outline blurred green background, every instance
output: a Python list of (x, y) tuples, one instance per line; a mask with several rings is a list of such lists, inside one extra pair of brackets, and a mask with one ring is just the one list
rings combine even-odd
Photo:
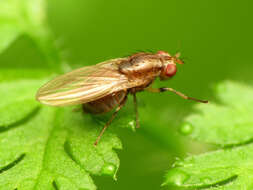
[[(252, 23), (253, 17), (253, 1), (247, 0), (236, 1), (200, 0), (131, 0), (125, 1), (109, 0), (105, 1), (101, 0), (50, 0), (47, 9), (49, 25), (62, 52), (63, 60), (73, 68), (92, 65), (107, 59), (126, 56), (138, 51), (159, 50), (164, 50), (174, 54), (179, 51), (185, 59), (186, 64), (179, 67), (177, 75), (171, 81), (161, 82), (156, 80), (155, 87), (169, 86), (194, 97), (215, 101), (215, 96), (211, 87), (220, 81), (227, 79), (239, 81), (252, 84), (253, 65), (252, 61), (253, 27)], [(141, 128), (134, 133), (128, 129), (119, 129), (118, 133), (123, 142), (124, 149), (118, 152), (121, 162), (117, 182), (108, 177), (95, 177), (95, 181), (100, 190), (110, 190), (117, 189), (126, 190), (130, 189), (135, 190), (143, 189), (150, 190), (159, 189), (165, 173), (176, 159), (185, 157), (189, 154), (202, 152), (208, 150), (209, 146), (197, 143), (181, 135), (178, 131), (184, 117), (193, 111), (192, 107), (195, 103), (186, 101), (170, 93), (160, 94), (139, 93)], [(0, 63), (10, 66), (14, 62), (16, 67), (22, 68), (23, 63), (34, 69), (39, 65), (47, 65), (32, 41), (23, 35), (9, 47), (0, 57)], [(168, 189), (166, 186), (161, 189)]]

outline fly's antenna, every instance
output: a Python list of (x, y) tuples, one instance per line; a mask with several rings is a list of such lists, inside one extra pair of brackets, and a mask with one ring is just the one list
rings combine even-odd
[(181, 46), (182, 47), (181, 43), (182, 45), (181, 40), (178, 40), (177, 45), (177, 52), (176, 50), (177, 54), (176, 52), (175, 57), (178, 59), (180, 57), (181, 62), (184, 63), (191, 61), (188, 57), (184, 56), (182, 58), (180, 48), (182, 50)]
[(185, 57), (181, 57), (181, 59), (184, 63), (187, 62), (191, 61), (192, 60), (188, 57), (184, 56)]
[(178, 59), (181, 55), (181, 53), (179, 52), (177, 52), (174, 57), (176, 57)]

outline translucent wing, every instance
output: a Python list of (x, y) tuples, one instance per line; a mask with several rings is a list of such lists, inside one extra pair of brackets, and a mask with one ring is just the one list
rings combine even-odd
[(70, 105), (81, 104), (96, 100), (112, 93), (129, 88), (142, 84), (142, 80), (137, 80), (131, 81), (123, 74), (118, 71), (118, 67), (121, 61), (127, 60), (124, 58), (120, 58), (111, 60), (92, 66), (84, 67), (65, 74), (58, 77), (49, 82), (40, 88), (36, 96), (37, 100), (42, 103), (54, 106), (61, 106)]

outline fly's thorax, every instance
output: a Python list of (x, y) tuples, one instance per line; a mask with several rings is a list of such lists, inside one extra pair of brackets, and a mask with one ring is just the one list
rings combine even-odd
[(127, 61), (123, 61), (119, 66), (119, 71), (131, 77), (132, 76), (142, 76), (146, 78), (151, 78), (159, 75), (163, 66), (163, 64), (160, 59), (160, 58), (154, 55), (146, 54), (148, 55), (138, 54), (137, 55), (133, 57), (131, 56)]

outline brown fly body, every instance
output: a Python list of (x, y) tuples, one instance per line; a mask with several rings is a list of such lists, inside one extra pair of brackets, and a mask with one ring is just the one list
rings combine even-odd
[(150, 87), (154, 80), (158, 77), (162, 80), (170, 79), (177, 73), (177, 64), (183, 64), (183, 61), (179, 59), (180, 53), (173, 56), (163, 51), (159, 51), (156, 53), (145, 53), (143, 52), (134, 54), (128, 57), (109, 60), (93, 66), (87, 66), (62, 75), (50, 81), (40, 88), (37, 93), (36, 99), (42, 103), (52, 106), (62, 106), (82, 104), (84, 111), (93, 114), (99, 114), (104, 113), (116, 108), (110, 119), (106, 124), (95, 142), (95, 146), (99, 141), (107, 127), (108, 127), (119, 111), (124, 105), (129, 94), (133, 94), (136, 116), (136, 127), (139, 127), (139, 123), (136, 93), (141, 91), (160, 92), (171, 91), (185, 99), (188, 99), (204, 103), (208, 101), (199, 100), (185, 95), (171, 88), (161, 88), (155, 89)]

